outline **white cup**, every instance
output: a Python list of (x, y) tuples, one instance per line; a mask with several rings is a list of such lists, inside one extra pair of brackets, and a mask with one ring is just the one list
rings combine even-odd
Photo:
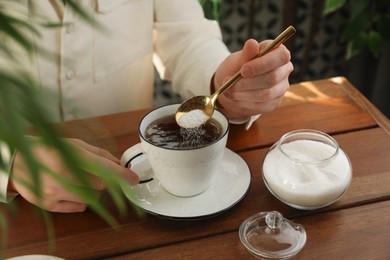
[(186, 197), (198, 195), (206, 190), (209, 186), (212, 179), (220, 166), (226, 145), (229, 127), (228, 119), (220, 112), (216, 110), (212, 117), (222, 126), (221, 136), (211, 143), (199, 148), (187, 149), (174, 149), (157, 146), (149, 141), (145, 137), (145, 131), (148, 125), (154, 121), (163, 117), (174, 114), (180, 104), (162, 106), (154, 110), (147, 114), (141, 121), (138, 129), (141, 142), (127, 149), (122, 156), (121, 160), (121, 164), (126, 167), (131, 166), (131, 161), (140, 155), (144, 154), (149, 162), (153, 171), (154, 176), (139, 176), (141, 181), (144, 182), (156, 178), (164, 189), (175, 196)]

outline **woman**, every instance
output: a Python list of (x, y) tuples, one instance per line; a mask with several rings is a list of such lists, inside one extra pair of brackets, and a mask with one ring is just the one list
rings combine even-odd
[[(222, 41), (220, 30), (216, 22), (205, 19), (202, 9), (197, 0), (77, 0), (80, 7), (88, 13), (92, 22), (86, 22), (64, 1), (55, 0), (41, 1), (24, 1), (19, 12), (32, 24), (39, 29), (39, 37), (31, 34), (31, 39), (37, 44), (37, 48), (47, 51), (52, 57), (45, 52), (36, 51), (32, 59), (21, 56), (17, 63), (29, 69), (43, 88), (57, 94), (51, 100), (50, 107), (54, 116), (53, 121), (65, 121), (73, 119), (145, 108), (153, 106), (154, 65), (163, 79), (172, 81), (173, 90), (185, 98), (197, 95), (208, 95), (220, 87), (223, 82), (240, 70), (244, 78), (218, 98), (218, 106), (229, 118), (233, 122), (244, 123), (252, 116), (273, 110), (280, 102), (289, 85), (288, 77), (293, 69), (289, 52), (283, 45), (261, 58), (253, 59), (269, 42), (265, 41), (260, 43), (252, 39), (248, 40), (241, 51), (230, 53)], [(17, 192), (30, 202), (50, 211), (61, 212), (76, 212), (85, 210), (87, 206), (84, 201), (64, 188), (53, 179), (46, 176), (43, 180), (43, 198), (39, 199), (17, 180), (29, 181), (29, 172), (24, 166), (23, 157), (17, 152), (13, 162), (12, 173), (0, 174), (0, 193), (5, 197), (6, 192)], [(86, 158), (104, 166), (134, 185), (138, 184), (138, 177), (130, 170), (119, 165), (119, 160), (106, 151), (88, 144), (81, 140), (69, 139), (69, 143)], [(63, 176), (69, 175), (60, 158), (55, 151), (41, 145), (36, 147), (34, 153), (42, 163)], [(95, 190), (104, 190), (105, 184), (94, 175), (86, 173)], [(46, 27), (38, 25), (42, 22), (63, 23), (62, 27)]]

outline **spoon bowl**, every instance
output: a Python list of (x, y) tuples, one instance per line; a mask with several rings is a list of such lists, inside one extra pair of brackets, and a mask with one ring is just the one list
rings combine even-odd
[[(189, 128), (193, 125), (196, 127), (201, 125), (207, 121), (213, 115), (215, 106), (214, 104), (215, 100), (212, 100), (211, 96), (195, 96), (185, 101), (177, 111), (175, 117), (176, 120), (180, 127)], [(191, 114), (194, 112), (201, 113), (198, 120)], [(190, 121), (197, 121), (190, 124)]]
[[(180, 127), (187, 128), (191, 128), (198, 127), (202, 125), (208, 121), (212, 116), (215, 109), (215, 104), (218, 97), (221, 93), (236, 83), (240, 79), (242, 78), (240, 71), (239, 71), (227, 81), (217, 90), (213, 94), (209, 96), (195, 96), (184, 101), (179, 107), (176, 112), (175, 117), (176, 121)], [(268, 53), (289, 39), (296, 31), (293, 26), (290, 26), (285, 30), (276, 38), (259, 53), (255, 58), (259, 58)], [(192, 112), (196, 111), (196, 113)]]

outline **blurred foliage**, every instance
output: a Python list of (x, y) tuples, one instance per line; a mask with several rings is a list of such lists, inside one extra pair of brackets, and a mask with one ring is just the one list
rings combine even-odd
[(221, 10), (222, 0), (199, 0), (199, 2), (202, 6), (205, 14), (205, 16), (207, 19), (220, 21), (221, 15)]
[(382, 49), (384, 42), (390, 39), (390, 0), (325, 0), (324, 14), (327, 15), (336, 12), (343, 8), (347, 8), (350, 13), (349, 19), (342, 30), (341, 40), (348, 43), (347, 48), (347, 60), (367, 49), (376, 57), (378, 57)]
[[(56, 28), (62, 24), (53, 24), (47, 21), (41, 21), (37, 24), (30, 22), (27, 17), (17, 11), (27, 3), (23, 1), (8, 0), (0, 0), (0, 145), (6, 145), (12, 151), (16, 151), (23, 155), (30, 170), (33, 183), (26, 184), (37, 196), (41, 197), (42, 174), (50, 175), (60, 183), (65, 188), (81, 197), (89, 206), (94, 211), (111, 225), (116, 225), (116, 220), (100, 201), (96, 199), (96, 193), (92, 190), (92, 185), (85, 176), (85, 172), (93, 173), (103, 179), (107, 184), (107, 189), (120, 211), (124, 212), (126, 205), (126, 200), (120, 187), (125, 182), (109, 170), (84, 159), (76, 153), (72, 147), (60, 137), (52, 124), (52, 117), (46, 104), (45, 99), (49, 98), (54, 93), (49, 93), (39, 86), (32, 75), (26, 70), (17, 58), (21, 54), (25, 57), (32, 57), (35, 51), (46, 51), (38, 48), (32, 39), (41, 37), (36, 26), (44, 26)], [(36, 141), (58, 151), (76, 181), (82, 183), (84, 187), (90, 187), (90, 189), (77, 187), (57, 173), (52, 171), (40, 163), (32, 152)], [(73, 8), (75, 12), (87, 22), (92, 24), (92, 19), (80, 8), (75, 0), (67, 0), (68, 8)], [(37, 139), (25, 138), (31, 128), (34, 128), (41, 138)], [(9, 170), (4, 155), (0, 154), (0, 169), (4, 171)], [(0, 230), (6, 230), (5, 219), (0, 217)], [(47, 219), (49, 213), (42, 211)], [(14, 49), (22, 52), (17, 54)], [(46, 57), (53, 58), (53, 54)], [(5, 238), (1, 237), (3, 243)]]
[[(328, 15), (332, 13), (337, 12), (344, 8), (348, 10), (350, 14), (349, 20), (341, 30), (341, 40), (343, 43), (347, 43), (346, 58), (349, 59), (365, 50), (369, 50), (374, 57), (378, 57), (382, 49), (384, 42), (390, 39), (390, 0), (325, 0), (324, 11), (324, 15)], [(222, 9), (223, 0), (199, 0), (207, 18), (220, 21)]]

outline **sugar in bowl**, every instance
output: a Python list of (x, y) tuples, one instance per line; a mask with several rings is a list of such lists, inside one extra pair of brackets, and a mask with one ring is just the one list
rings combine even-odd
[(284, 135), (270, 148), (265, 157), (263, 163), (263, 179), (267, 187), (272, 194), (281, 201), (286, 204), (297, 209), (310, 210), (321, 208), (329, 205), (337, 201), (347, 191), (352, 179), (352, 165), (347, 155), (339, 146), (336, 140), (330, 136), (320, 131), (303, 129), (290, 132)]

